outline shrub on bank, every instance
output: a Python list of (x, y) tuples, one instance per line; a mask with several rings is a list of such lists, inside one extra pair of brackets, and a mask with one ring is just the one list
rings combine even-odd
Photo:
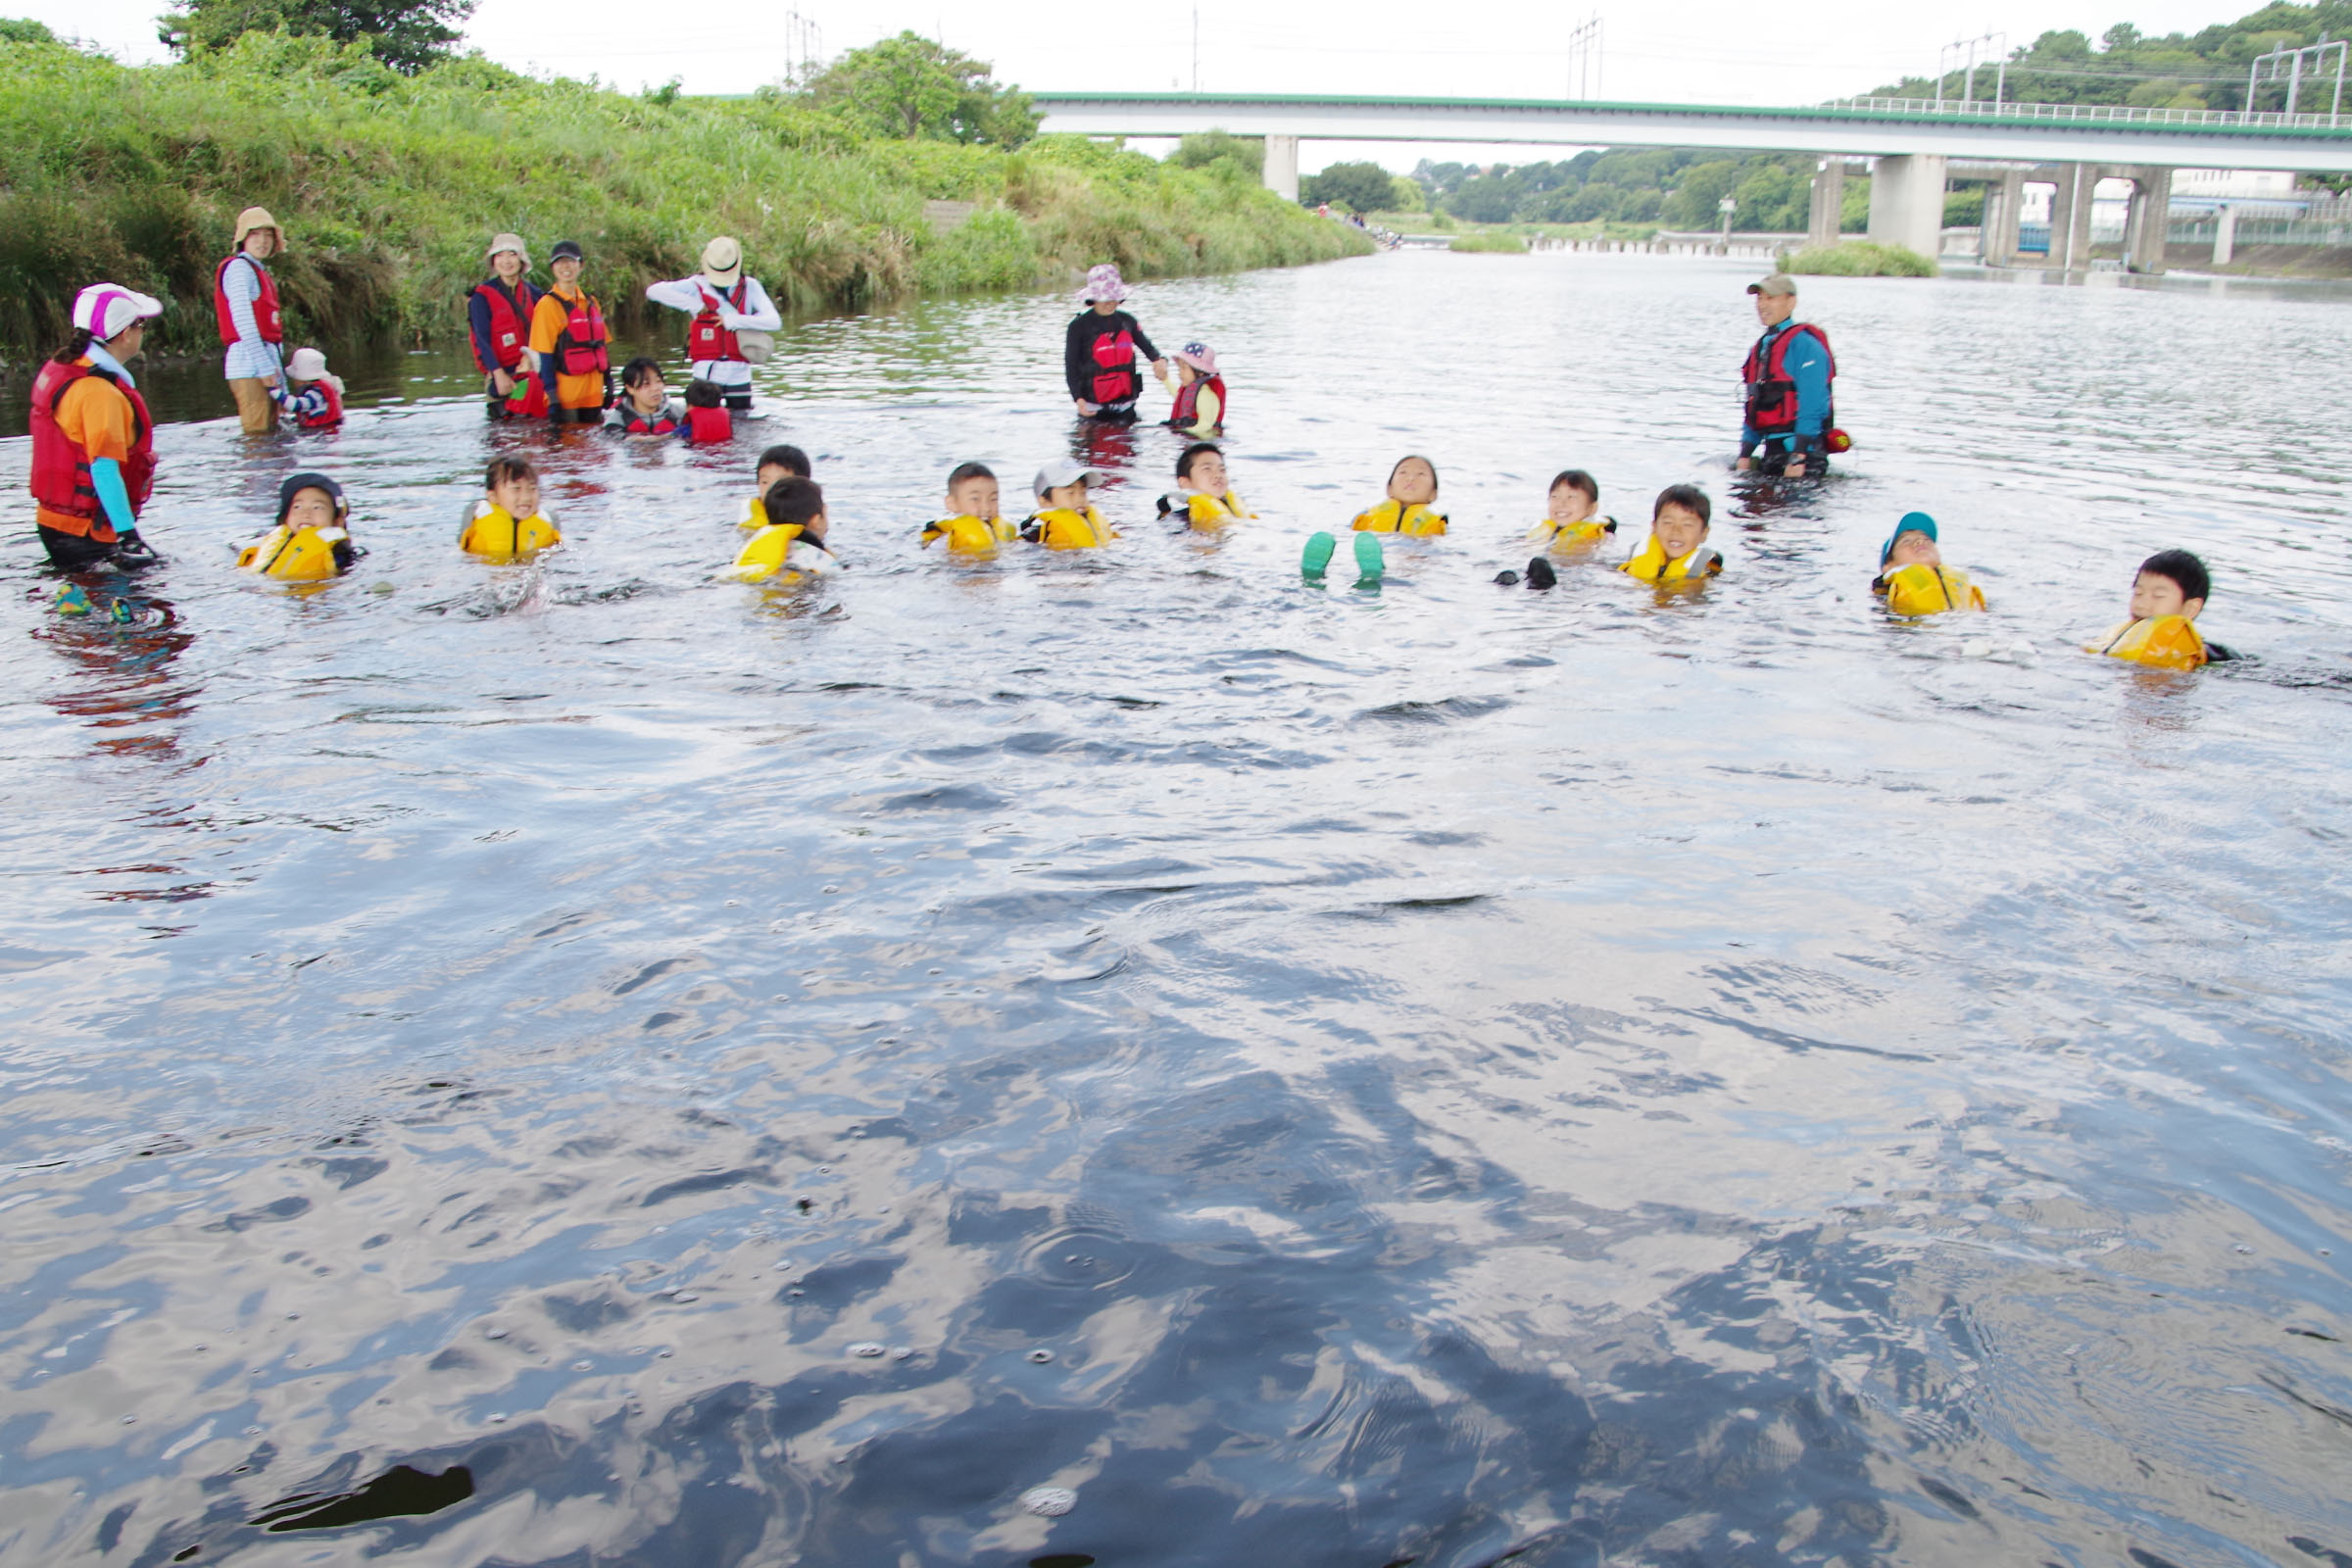
[(1936, 262), (1905, 247), (1882, 245), (1863, 240), (1849, 240), (1834, 246), (1807, 246), (1785, 259), (1782, 270), (1790, 273), (1849, 276), (1932, 277), (1939, 271)]
[[(483, 244), (499, 229), (524, 233), (542, 264), (554, 240), (575, 237), (589, 253), (588, 284), (624, 327), (644, 316), (643, 284), (688, 273), (710, 233), (737, 234), (754, 270), (788, 312), (856, 307), (905, 294), (1056, 284), (1103, 259), (1142, 278), (1312, 262), (1370, 251), (1364, 234), (1309, 216), (1239, 175), (1231, 159), (1195, 171), (1073, 137), (1042, 137), (1020, 149), (867, 138), (831, 117), (783, 99), (703, 100), (630, 96), (590, 83), (534, 80), (473, 56), (402, 77), (358, 43), (250, 32), (230, 47), (175, 65), (133, 69), (61, 45), (0, 36), (0, 353), (21, 363), (64, 339), (73, 293), (101, 276), (161, 296), (172, 304), (150, 342), (168, 352), (215, 347), (211, 284), (240, 208), (264, 204), (286, 225), (288, 251), (273, 263), (293, 338), (323, 342), (393, 334), (415, 343), (463, 335), (463, 295), (484, 273)], [(924, 219), (926, 200), (974, 202), (971, 218), (941, 235)]]
[(1475, 232), (1457, 235), (1450, 240), (1448, 250), (1459, 253), (1501, 254), (1528, 254), (1528, 245), (1519, 235), (1506, 232)]

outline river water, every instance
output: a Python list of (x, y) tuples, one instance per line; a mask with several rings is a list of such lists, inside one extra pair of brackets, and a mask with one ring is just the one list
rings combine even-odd
[[(1749, 269), (1702, 259), (1406, 255), (1142, 288), (1134, 307), (1163, 347), (1206, 337), (1230, 368), (1234, 478), (1264, 520), (1208, 540), (1150, 520), (1178, 443), (1156, 428), (1083, 448), (1119, 472), (1111, 551), (966, 565), (916, 549), (951, 464), (995, 461), (1011, 503), (1074, 435), (1057, 377), (1063, 298), (947, 302), (791, 328), (734, 453), (486, 430), (463, 367), (430, 355), (360, 367), (340, 435), (246, 444), (209, 373), (157, 371), (164, 474), (130, 623), (63, 621), (27, 526), (4, 547), (7, 1032), (0, 1039), (0, 1563), (1323, 1566), (2352, 1563), (2346, 787), (2351, 296), (2321, 288), (1819, 279), (1805, 297), (1841, 355), (1840, 418), (1861, 443), (1831, 483), (1740, 496), (1725, 470)], [(1594, 471), (1631, 543), (1662, 484), (1706, 484), (1728, 571), (1692, 598), (1580, 565), (1549, 595), (1493, 583), (1567, 465)], [(814, 453), (849, 572), (806, 593), (717, 583), (756, 447), (781, 438)], [(2188, 677), (2151, 674), (2076, 650), (2118, 617), (2135, 562), (2177, 544), (2214, 564), (2210, 632), (2253, 658)], [(351, 580), (304, 594), (238, 579), (227, 560), (297, 463), (340, 475), (369, 555)], [(1455, 532), (1396, 546), (1381, 589), (1300, 583), (1299, 539), (1369, 503), (1405, 451), (1434, 458)], [(532, 568), (469, 564), (451, 542), (489, 453), (537, 453), (569, 542)], [(1865, 591), (1890, 520), (1919, 508), (1991, 595), (1988, 616), (1894, 625)]]

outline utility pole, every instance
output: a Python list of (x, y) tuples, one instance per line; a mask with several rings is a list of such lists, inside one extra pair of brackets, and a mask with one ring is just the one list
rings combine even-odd
[(1192, 8), (1192, 90), (1196, 95), (1200, 91), (1200, 14), (1198, 4)]
[(2005, 72), (2008, 49), (2005, 32), (1990, 31), (1978, 37), (1957, 40), (1940, 48), (1937, 68), (1936, 104), (1940, 112), (1944, 99), (1944, 77), (1956, 69), (1963, 74), (1961, 108), (1972, 108), (1974, 73), (1981, 65), (1997, 63), (1996, 87), (1993, 103), (1996, 107), (2005, 100)]
[(1571, 30), (1568, 46), (1570, 98), (1590, 99), (1597, 95), (1600, 86), (1602, 20), (1596, 11)]
[(2253, 113), (2258, 79), (2278, 80), (2281, 63), (2287, 67), (2287, 90), (2284, 113), (2292, 116), (2297, 109), (2302, 62), (2306, 56), (2312, 59), (2315, 86), (2322, 80), (2327, 57), (2332, 50), (2337, 62), (2329, 124), (2340, 122), (2348, 47), (2346, 40), (2328, 40), (2324, 37), (2317, 43), (2300, 48), (2284, 47), (2259, 57), (2250, 65), (2245, 113)]
[(1721, 229), (1718, 251), (1719, 255), (1728, 255), (1732, 220), (1738, 204), (1734, 196), (1727, 194), (1720, 199), (1718, 209), (1721, 220)]

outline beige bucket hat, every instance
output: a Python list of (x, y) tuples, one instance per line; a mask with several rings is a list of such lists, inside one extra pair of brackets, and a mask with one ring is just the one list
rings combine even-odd
[(721, 284), (731, 283), (741, 271), (742, 254), (739, 242), (731, 236), (720, 235), (713, 238), (706, 245), (701, 257), (701, 271), (705, 277)]
[(234, 245), (241, 250), (249, 235), (257, 229), (268, 228), (272, 232), (277, 248), (282, 251), (285, 247), (282, 227), (267, 209), (255, 205), (244, 210), (238, 216), (235, 226)]

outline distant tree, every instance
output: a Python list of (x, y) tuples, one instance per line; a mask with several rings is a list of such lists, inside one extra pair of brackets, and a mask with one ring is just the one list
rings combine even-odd
[(1040, 120), (1025, 93), (993, 80), (990, 65), (906, 29), (894, 37), (847, 53), (816, 75), (807, 88), (809, 100), (870, 134), (901, 139), (925, 139), (1017, 147), (1034, 136)]
[(1367, 162), (1334, 164), (1300, 182), (1300, 201), (1309, 206), (1325, 202), (1346, 207), (1357, 213), (1385, 210), (1393, 195), (1392, 175), (1378, 164)]
[(0, 41), (19, 43), (56, 44), (61, 41), (51, 29), (39, 22), (26, 19), (0, 18)]
[(1401, 213), (1416, 213), (1427, 209), (1426, 195), (1419, 183), (1407, 176), (1392, 176), (1392, 193), (1386, 210)]
[(1220, 129), (1205, 132), (1185, 135), (1167, 161), (1183, 168), (1210, 168), (1220, 160), (1229, 160), (1253, 181), (1263, 180), (1264, 138), (1238, 136)]
[(180, 0), (158, 21), (161, 40), (183, 56), (225, 47), (245, 32), (256, 31), (323, 36), (344, 44), (364, 38), (374, 55), (391, 69), (410, 75), (446, 57), (462, 35), (458, 26), (473, 13), (475, 0)]

